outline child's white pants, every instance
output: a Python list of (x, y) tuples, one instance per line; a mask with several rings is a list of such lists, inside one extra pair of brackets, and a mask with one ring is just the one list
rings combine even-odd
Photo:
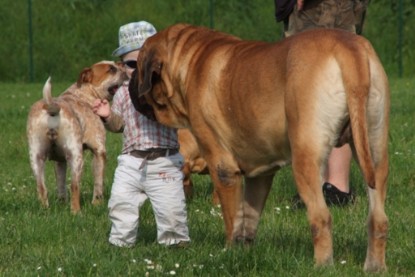
[(120, 155), (118, 158), (118, 165), (115, 172), (109, 203), (109, 217), (112, 223), (109, 242), (117, 246), (130, 247), (135, 245), (139, 223), (139, 210), (148, 197), (150, 201), (155, 217), (157, 228), (157, 239), (160, 244), (171, 245), (176, 244), (182, 241), (190, 241), (188, 230), (185, 197), (183, 189), (183, 174), (181, 171), (183, 164), (183, 158), (180, 153), (166, 157), (161, 157), (151, 161), (145, 161), (145, 166), (139, 169), (144, 160), (127, 154)]

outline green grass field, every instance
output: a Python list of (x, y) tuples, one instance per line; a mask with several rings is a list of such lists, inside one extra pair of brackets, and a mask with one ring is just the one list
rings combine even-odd
[[(290, 210), (290, 199), (296, 193), (290, 167), (284, 168), (277, 175), (260, 224), (255, 245), (251, 249), (238, 246), (224, 250), (224, 229), (219, 209), (211, 205), (211, 184), (208, 176), (194, 176), (195, 190), (194, 199), (188, 203), (189, 225), (192, 242), (188, 249), (172, 249), (159, 246), (156, 242), (156, 228), (150, 204), (145, 205), (142, 210), (137, 247), (130, 249), (120, 249), (110, 246), (107, 242), (110, 225), (107, 215), (107, 203), (117, 156), (121, 147), (121, 135), (108, 134), (107, 146), (108, 158), (105, 182), (106, 203), (97, 207), (91, 205), (93, 180), (91, 174), (90, 155), (86, 155), (86, 162), (81, 186), (82, 196), (82, 214), (71, 216), (69, 205), (57, 202), (55, 181), (52, 164), (48, 163), (46, 179), (48, 184), (50, 209), (42, 209), (37, 199), (36, 187), (29, 163), (26, 139), (26, 120), (29, 106), (41, 97), (42, 84), (3, 84), (0, 89), (0, 276), (242, 276), (364, 276), (363, 265), (366, 252), (367, 236), (366, 228), (367, 202), (365, 188), (357, 166), (353, 164), (351, 182), (357, 196), (356, 204), (343, 208), (332, 208), (335, 266), (326, 268), (314, 268), (311, 236), (306, 218), (305, 210)], [(388, 196), (386, 209), (390, 222), (390, 229), (387, 250), (388, 272), (381, 276), (415, 276), (415, 127), (415, 80), (395, 79), (391, 83), (390, 170)], [(53, 94), (57, 95), (70, 84), (53, 84)]]

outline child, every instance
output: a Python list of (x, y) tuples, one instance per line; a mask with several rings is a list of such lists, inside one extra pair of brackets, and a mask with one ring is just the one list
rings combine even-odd
[[(185, 245), (190, 241), (187, 224), (187, 216), (183, 186), (183, 175), (181, 171), (183, 164), (183, 158), (178, 151), (179, 146), (176, 129), (167, 127), (147, 118), (135, 110), (129, 96), (128, 81), (116, 92), (111, 108), (108, 101), (96, 100), (93, 111), (100, 116), (108, 130), (114, 132), (123, 132), (123, 147), (121, 153), (118, 157), (118, 165), (115, 172), (109, 203), (109, 217), (112, 223), (109, 242), (114, 245), (122, 247), (131, 247), (135, 244), (139, 222), (139, 210), (148, 197), (150, 201), (155, 215), (157, 227), (157, 242), (164, 245)], [(137, 66), (136, 62), (139, 51), (146, 39), (156, 33), (154, 26), (147, 22), (141, 21), (127, 24), (120, 27), (119, 34), (119, 47), (113, 52), (114, 56), (120, 57), (129, 78)]]

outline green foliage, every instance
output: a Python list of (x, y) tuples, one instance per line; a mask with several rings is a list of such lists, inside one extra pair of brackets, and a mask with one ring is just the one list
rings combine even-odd
[[(256, 243), (252, 248), (236, 247), (224, 251), (224, 228), (219, 209), (211, 205), (211, 183), (208, 176), (193, 176), (195, 187), (195, 198), (188, 203), (189, 227), (192, 243), (188, 249), (169, 249), (156, 244), (156, 227), (150, 204), (146, 203), (140, 212), (141, 219), (137, 246), (131, 249), (120, 249), (110, 246), (107, 241), (110, 224), (108, 219), (107, 202), (116, 165), (116, 159), (121, 147), (120, 134), (107, 134), (107, 153), (108, 161), (105, 178), (105, 203), (100, 206), (92, 206), (93, 181), (90, 164), (91, 156), (87, 154), (81, 186), (82, 214), (74, 216), (70, 214), (69, 204), (57, 202), (55, 180), (52, 163), (47, 164), (46, 179), (49, 192), (50, 209), (42, 209), (37, 199), (35, 182), (29, 164), (25, 130), (27, 115), (30, 105), (41, 98), (42, 84), (10, 84), (0, 83), (0, 124), (2, 128), (0, 138), (0, 261), (0, 276), (147, 276), (166, 276), (176, 272), (177, 276), (364, 276), (363, 263), (366, 251), (367, 237), (366, 228), (367, 200), (361, 174), (354, 163), (352, 170), (351, 182), (357, 195), (356, 204), (343, 208), (330, 208), (333, 218), (334, 258), (335, 266), (319, 269), (314, 269), (312, 242), (305, 210), (293, 210), (289, 208), (295, 189), (290, 167), (284, 168), (277, 174), (260, 223)], [(413, 96), (415, 81), (407, 79), (391, 79), (390, 171), (386, 212), (389, 216), (390, 226), (386, 257), (389, 271), (381, 276), (413, 276), (415, 269), (413, 258), (415, 243), (414, 239), (415, 217), (413, 210), (415, 183), (415, 130), (413, 126), (415, 100)], [(62, 91), (70, 84), (53, 82), (53, 96)], [(72, 1), (76, 5), (82, 1)]]
[[(380, 57), (385, 67), (386, 71), (390, 75), (397, 75), (399, 71), (399, 53), (402, 52), (403, 74), (411, 77), (415, 75), (414, 57), (415, 55), (415, 39), (414, 35), (415, 29), (415, 0), (377, 0), (370, 3), (367, 13), (365, 27), (363, 35), (369, 38)], [(400, 31), (399, 25), (402, 25), (402, 30)], [(399, 2), (402, 2), (402, 8), (400, 7)]]
[[(146, 20), (153, 23), (160, 30), (175, 23), (182, 22), (210, 27), (236, 35), (246, 39), (273, 41), (281, 39), (282, 26), (274, 20), (274, 5), (272, 0), (229, 0), (225, 1), (211, 0), (178, 0), (174, 1), (158, 0), (149, 1), (137, 0), (65, 0), (58, 1), (38, 0), (16, 1), (0, 0), (0, 5), (6, 9), (0, 16), (3, 39), (0, 45), (0, 53), (3, 53), (3, 60), (0, 64), (0, 81), (30, 81), (29, 48), (29, 1), (32, 3), (33, 56), (34, 81), (42, 82), (50, 75), (61, 81), (74, 81), (83, 68), (103, 59), (113, 59), (111, 53), (117, 47), (119, 26), (132, 21)], [(413, 76), (415, 72), (414, 56), (415, 0), (377, 0), (370, 3), (364, 34), (371, 40), (378, 52), (389, 75), (396, 76), (398, 72), (399, 49), (402, 49), (404, 76)], [(398, 35), (398, 25), (402, 17), (403, 34)], [(402, 16), (399, 11), (399, 1), (403, 2)], [(398, 43), (401, 37), (402, 43)]]

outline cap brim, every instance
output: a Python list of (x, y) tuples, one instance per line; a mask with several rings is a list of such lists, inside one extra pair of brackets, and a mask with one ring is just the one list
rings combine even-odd
[(133, 51), (138, 50), (142, 47), (141, 46), (135, 45), (125, 45), (123, 46), (122, 46), (113, 51), (112, 55), (118, 57), (119, 57)]

